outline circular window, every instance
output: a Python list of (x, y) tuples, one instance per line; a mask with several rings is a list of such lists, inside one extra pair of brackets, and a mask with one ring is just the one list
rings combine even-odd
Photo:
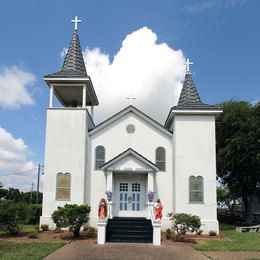
[(127, 133), (132, 134), (135, 132), (135, 126), (132, 124), (128, 124), (126, 127), (126, 129)]

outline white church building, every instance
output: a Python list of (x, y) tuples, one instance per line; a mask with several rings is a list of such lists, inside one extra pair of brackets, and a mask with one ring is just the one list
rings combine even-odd
[[(219, 108), (202, 102), (188, 68), (177, 105), (170, 108), (164, 125), (159, 123), (135, 107), (131, 105), (96, 126), (93, 120), (94, 108), (100, 104), (90, 77), (87, 73), (81, 50), (77, 27), (76, 26), (61, 71), (45, 76), (44, 79), (50, 90), (50, 101), (47, 110), (45, 156), (45, 168), (43, 194), (43, 208), (40, 223), (55, 228), (51, 215), (58, 207), (67, 204), (87, 204), (91, 206), (89, 225), (96, 227), (99, 220), (98, 215), (98, 206), (101, 198), (106, 198), (106, 192), (112, 192), (112, 198), (109, 202), (109, 220), (119, 220), (123, 223), (135, 218), (139, 220), (153, 220), (153, 203), (159, 198), (163, 205), (163, 215), (160, 225), (163, 231), (173, 225), (167, 216), (167, 212), (193, 214), (200, 217), (202, 224), (201, 229), (206, 233), (210, 230), (218, 231), (216, 192), (216, 159), (215, 136), (215, 117), (223, 111)], [(61, 107), (54, 107), (54, 95), (60, 101)], [(155, 192), (153, 201), (148, 200), (147, 192)], [(163, 102), (159, 102), (156, 106), (163, 106)]]

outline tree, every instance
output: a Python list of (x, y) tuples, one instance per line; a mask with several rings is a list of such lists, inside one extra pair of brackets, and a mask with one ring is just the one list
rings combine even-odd
[(230, 100), (221, 104), (223, 108), (223, 113), (216, 119), (217, 147), (217, 174), (222, 183), (226, 184), (231, 191), (236, 191), (239, 196), (241, 196), (246, 212), (246, 224), (252, 224), (252, 218), (253, 204), (256, 192), (259, 187), (260, 179), (260, 108), (260, 103), (255, 104), (254, 106), (247, 102)]
[(80, 229), (83, 224), (87, 222), (89, 218), (89, 214), (91, 209), (90, 206), (86, 205), (79, 205), (73, 204), (71, 205), (67, 204), (63, 207), (59, 206), (57, 210), (52, 213), (52, 218), (54, 222), (58, 228), (65, 227), (69, 227), (69, 229), (73, 231), (74, 235), (74, 237), (79, 237), (80, 233)]
[(231, 191), (227, 186), (221, 185), (221, 186), (217, 188), (217, 202), (219, 207), (222, 208), (223, 206), (228, 207), (228, 208), (231, 213), (234, 213), (236, 203), (239, 203), (237, 204), (241, 205), (241, 199), (239, 194), (237, 194), (237, 191)]
[(24, 224), (27, 216), (27, 209), (25, 205), (21, 203), (13, 203), (13, 201), (10, 201), (6, 200), (4, 201), (0, 201), (0, 228), (1, 228), (7, 231), (12, 235), (18, 235), (21, 230), (22, 225)]

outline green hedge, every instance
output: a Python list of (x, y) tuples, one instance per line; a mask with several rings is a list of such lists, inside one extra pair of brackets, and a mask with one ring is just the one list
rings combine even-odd
[(41, 216), (42, 206), (33, 204), (31, 205), (25, 203), (10, 201), (12, 200), (3, 200), (1, 201), (0, 202), (0, 228), (8, 232), (12, 235), (16, 235), (20, 233), (23, 224), (38, 224), (40, 216)]

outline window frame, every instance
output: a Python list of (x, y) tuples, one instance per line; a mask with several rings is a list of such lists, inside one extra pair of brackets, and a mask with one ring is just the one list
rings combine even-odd
[[(71, 189), (72, 181), (71, 174), (68, 172), (64, 173), (60, 172), (56, 175), (56, 193), (55, 200), (58, 201), (71, 201)], [(58, 198), (58, 188), (59, 190), (58, 183), (58, 177), (63, 175), (69, 175), (70, 179), (69, 192), (69, 198), (67, 199)]]
[[(204, 204), (204, 177), (200, 175), (196, 176), (194, 175), (190, 175), (188, 179), (189, 183), (188, 195), (189, 197), (189, 204)], [(200, 178), (201, 178), (202, 183), (201, 184), (201, 188), (202, 186), (201, 190), (191, 190), (191, 178), (194, 177), (197, 181), (199, 177)], [(202, 194), (202, 201), (191, 201), (191, 191), (194, 192), (201, 192)]]
[[(156, 148), (155, 151), (155, 162), (156, 166), (161, 170), (159, 171), (166, 172), (166, 149), (164, 147), (160, 146)], [(158, 149), (162, 149), (164, 153), (164, 160), (157, 160), (157, 153)], [(157, 164), (157, 162), (162, 163), (164, 163), (164, 169), (161, 169)]]
[[(95, 147), (95, 153), (94, 168), (96, 170), (100, 170), (100, 167), (97, 167), (97, 160), (96, 156), (97, 158), (97, 149), (99, 148), (103, 148), (104, 152), (104, 157), (102, 163), (103, 161), (103, 165), (105, 162), (106, 154), (106, 150), (104, 146), (103, 145), (99, 145)], [(100, 162), (101, 160), (102, 159), (98, 159)]]

